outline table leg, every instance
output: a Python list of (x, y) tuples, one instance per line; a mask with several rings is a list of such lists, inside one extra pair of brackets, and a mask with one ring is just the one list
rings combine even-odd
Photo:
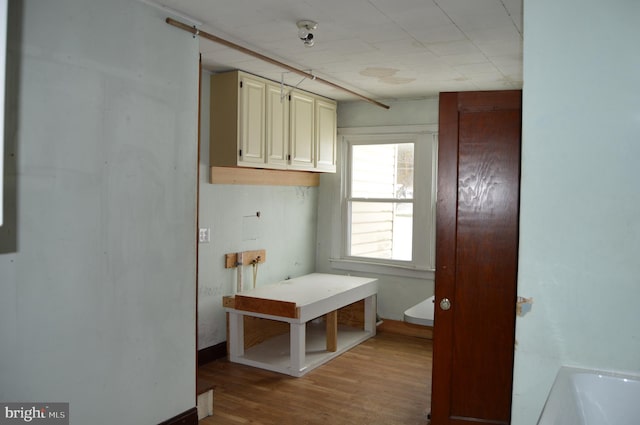
[(233, 360), (244, 355), (244, 315), (231, 312), (229, 312), (229, 339), (230, 359)]
[(366, 298), (364, 304), (364, 330), (367, 332), (372, 332), (374, 336), (376, 332), (376, 312), (377, 308), (376, 301), (376, 295), (373, 295)]
[(305, 364), (305, 351), (306, 329), (306, 323), (290, 323), (290, 352), (292, 372), (297, 375), (305, 369), (304, 362)]
[(337, 352), (337, 342), (338, 314), (337, 310), (335, 310), (326, 314), (326, 350), (330, 352)]

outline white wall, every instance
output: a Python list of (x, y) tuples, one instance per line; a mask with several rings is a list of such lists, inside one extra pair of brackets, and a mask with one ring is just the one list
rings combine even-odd
[[(233, 295), (236, 285), (236, 269), (224, 269), (224, 254), (247, 250), (266, 249), (266, 262), (259, 265), (257, 273), (257, 285), (272, 283), (313, 272), (315, 267), (316, 232), (318, 187), (226, 185), (209, 184), (209, 154), (210, 74), (205, 71), (202, 78), (201, 101), (201, 136), (199, 224), (201, 228), (211, 228), (211, 242), (199, 244), (198, 307), (198, 347), (202, 349), (226, 341), (226, 317), (222, 305), (222, 295)], [(253, 283), (251, 266), (244, 268), (245, 288)], [(255, 216), (259, 210), (260, 218)]]
[(0, 254), (0, 401), (70, 402), (71, 424), (155, 424), (195, 407), (195, 217), (198, 44), (190, 35), (164, 23), (165, 15), (137, 1), (66, 0), (62, 1), (29, 0), (11, 3), (12, 27), (21, 22), (21, 34), (10, 34), (10, 59), (19, 73), (9, 91), (12, 121), (8, 146), (15, 164), (7, 170), (6, 183), (16, 191), (17, 220), (1, 229), (1, 240), (17, 233), (17, 246), (9, 253)]
[[(338, 109), (338, 124), (339, 128), (379, 126), (438, 124), (438, 98), (426, 99), (388, 102), (389, 110), (364, 102), (350, 102), (340, 103)], [(434, 284), (432, 279), (421, 279), (369, 274), (354, 271), (350, 274), (378, 278), (378, 315), (383, 318), (395, 320), (403, 320), (403, 314), (405, 310), (434, 294)], [(332, 256), (332, 246), (334, 239), (340, 237), (340, 224), (333, 215), (333, 205), (340, 191), (340, 174), (323, 174), (321, 178), (318, 213), (318, 238), (316, 260), (316, 271), (321, 272), (347, 275), (346, 271), (332, 268), (329, 260)], [(343, 160), (339, 156), (338, 161)]]
[(363, 101), (349, 102), (340, 102), (338, 110), (338, 128), (354, 127), (415, 125), (426, 124), (438, 124), (438, 97), (433, 98), (382, 102), (391, 107), (387, 109)]
[(640, 2), (619, 0), (609, 2), (572, 0), (561, 2), (547, 0), (526, 0), (524, 11), (524, 80), (519, 295), (534, 297), (533, 311), (517, 321), (517, 341), (513, 403), (513, 424), (518, 425), (535, 424), (559, 365), (574, 365), (599, 369), (640, 371), (640, 285), (638, 280), (640, 275), (640, 192), (637, 172), (640, 155), (640, 58), (638, 54)]

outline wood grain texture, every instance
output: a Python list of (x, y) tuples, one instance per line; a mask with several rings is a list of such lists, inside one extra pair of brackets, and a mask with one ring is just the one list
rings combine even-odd
[(197, 379), (196, 388), (196, 394), (199, 395), (211, 390), (215, 389), (215, 384), (211, 381), (204, 379), (199, 379), (201, 378)]
[(158, 425), (198, 425), (198, 416), (196, 407), (192, 407), (192, 408), (172, 418), (162, 422)]
[(244, 316), (244, 348), (247, 349), (263, 342), (275, 336), (281, 335), (289, 332), (290, 327), (288, 323), (279, 321), (248, 316)]
[(386, 332), (390, 332), (402, 335), (429, 339), (433, 339), (433, 329), (432, 327), (409, 323), (402, 321), (383, 319), (382, 323), (377, 327), (378, 331)]
[(226, 341), (198, 350), (197, 357), (197, 362), (199, 366), (216, 360), (222, 358), (226, 358), (227, 354), (227, 350)]
[(320, 177), (319, 173), (287, 170), (274, 170), (234, 167), (220, 167), (214, 166), (210, 168), (210, 183), (215, 184), (261, 185), (280, 186), (302, 186), (315, 187), (319, 186)]
[[(247, 349), (267, 340), (275, 336), (281, 335), (289, 332), (290, 328), (288, 323), (279, 321), (248, 316), (244, 316), (244, 348)], [(328, 351), (336, 351), (337, 347), (337, 324), (364, 329), (364, 299), (339, 309), (335, 313), (335, 333), (332, 340), (333, 342), (331, 346), (327, 345)], [(235, 297), (231, 296), (223, 297), (223, 307), (235, 308)], [(329, 325), (327, 320), (327, 331), (329, 331)], [(327, 335), (327, 341), (329, 341), (329, 335)], [(333, 346), (332, 350), (328, 349)]]
[[(254, 250), (252, 251), (244, 251), (242, 257), (243, 259), (242, 264), (245, 266), (255, 263), (253, 262), (260, 264), (266, 261), (266, 250)], [(225, 268), (233, 268), (237, 267), (237, 253), (229, 253), (225, 255)]]
[(386, 332), (380, 332), (374, 337), (300, 378), (296, 378), (223, 360), (212, 362), (199, 369), (199, 377), (215, 382), (216, 386), (213, 415), (200, 421), (201, 425), (259, 424), (264, 425), (302, 424), (307, 425), (425, 425), (430, 404), (431, 356), (432, 345), (430, 340), (404, 336)]
[(288, 318), (299, 318), (299, 310), (295, 303), (291, 302), (243, 296), (238, 293), (235, 297), (235, 309), (240, 310), (259, 313)]
[(453, 321), (439, 319), (437, 303), (445, 297), (450, 298), (454, 290), (455, 266), (455, 241), (451, 235), (455, 234), (456, 218), (457, 170), (458, 112), (458, 93), (441, 93), (439, 100), (439, 125), (438, 166), (436, 219), (436, 242), (435, 297), (436, 307), (434, 311), (434, 340), (435, 340), (433, 356), (438, 367), (433, 370), (432, 386), (436, 390), (433, 399), (432, 414), (436, 419), (441, 418), (448, 418), (451, 394), (448, 390), (452, 360), (450, 348), (453, 331)]
[(338, 322), (340, 325), (344, 325), (360, 329), (364, 329), (365, 321), (364, 317), (365, 303), (364, 299), (356, 302), (343, 307), (338, 310)]
[(326, 350), (332, 352), (337, 351), (338, 322), (338, 317), (337, 310), (335, 310), (326, 314)]
[(439, 425), (488, 424), (508, 424), (510, 420), (514, 342), (517, 269), (521, 105), (521, 92), (517, 91), (495, 92), (441, 93), (439, 119), (440, 119), (435, 290), (436, 304), (445, 297), (451, 299), (451, 310), (435, 309), (433, 396), (433, 421)]
[(223, 307), (228, 308), (235, 308), (235, 297), (233, 296), (223, 296)]

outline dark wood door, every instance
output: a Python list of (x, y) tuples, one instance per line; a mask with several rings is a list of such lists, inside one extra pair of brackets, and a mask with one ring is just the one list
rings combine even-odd
[[(444, 93), (440, 95), (438, 176), (435, 293), (434, 353), (432, 392), (432, 425), (495, 424), (508, 424), (510, 420), (515, 329), (521, 127), (521, 91), (501, 91), (497, 92), (476, 92)], [(443, 309), (440, 304), (446, 297), (450, 302), (450, 309)]]

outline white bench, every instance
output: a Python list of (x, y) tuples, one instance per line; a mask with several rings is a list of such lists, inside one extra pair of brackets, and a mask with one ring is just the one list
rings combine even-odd
[[(377, 279), (314, 273), (241, 292), (232, 297), (225, 298), (224, 304), (229, 315), (229, 357), (231, 361), (299, 377), (376, 334), (376, 307)], [(275, 336), (245, 349), (245, 316), (267, 319), (289, 323), (289, 333)], [(363, 327), (338, 325), (338, 310), (364, 299)]]

